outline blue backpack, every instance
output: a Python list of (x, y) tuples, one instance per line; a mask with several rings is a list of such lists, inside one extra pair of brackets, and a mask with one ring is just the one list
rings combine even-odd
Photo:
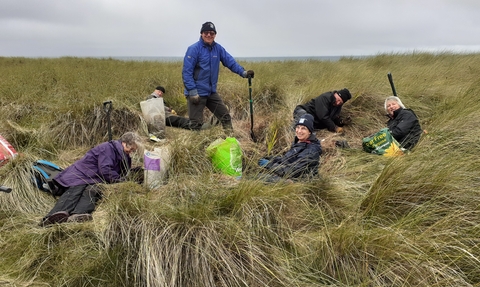
[(39, 189), (43, 191), (52, 194), (53, 196), (62, 195), (58, 193), (58, 186), (54, 184), (53, 178), (59, 173), (63, 170), (63, 169), (51, 162), (44, 160), (38, 160), (33, 163), (32, 170), (32, 181), (35, 186)]

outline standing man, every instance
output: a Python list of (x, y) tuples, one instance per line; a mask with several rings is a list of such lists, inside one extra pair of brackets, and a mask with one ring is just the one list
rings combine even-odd
[[(199, 130), (201, 129), (201, 125), (195, 124), (191, 122), (188, 118), (178, 116), (174, 110), (164, 105), (165, 107), (165, 122), (166, 126), (177, 127), (187, 129), (195, 130)], [(153, 98), (163, 98), (163, 94), (165, 93), (165, 88), (161, 86), (157, 86), (154, 91), (151, 95), (147, 97), (147, 100)]]
[(308, 113), (314, 117), (314, 129), (327, 129), (332, 132), (341, 133), (343, 132), (343, 126), (349, 123), (351, 120), (348, 116), (345, 120), (340, 117), (341, 110), (344, 103), (351, 99), (351, 95), (348, 89), (344, 88), (342, 90), (324, 93), (317, 97), (312, 99), (304, 105), (298, 105), (295, 109), (293, 113), (294, 120), (296, 121), (301, 117)]
[(185, 89), (185, 96), (187, 97), (189, 118), (195, 124), (201, 126), (203, 122), (203, 111), (206, 106), (222, 124), (224, 130), (233, 131), (232, 120), (228, 109), (217, 92), (217, 86), (220, 62), (233, 72), (243, 77), (254, 77), (254, 71), (250, 70), (246, 71), (243, 67), (239, 65), (231, 55), (219, 44), (215, 40), (217, 32), (215, 26), (212, 22), (205, 22), (202, 26), (200, 32), (201, 35), (199, 41), (188, 47), (184, 58), (183, 65), (182, 76)]

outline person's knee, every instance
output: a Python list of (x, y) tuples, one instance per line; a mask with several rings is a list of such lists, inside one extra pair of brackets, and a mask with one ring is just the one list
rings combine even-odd
[(293, 113), (293, 116), (295, 120), (299, 120), (297, 119), (307, 114), (307, 111), (304, 109), (300, 107), (299, 107), (295, 108), (295, 109)]
[(94, 202), (98, 201), (99, 200), (103, 197), (103, 194), (101, 190), (98, 186), (94, 185), (91, 185), (86, 187), (84, 193)]
[(189, 106), (188, 117), (190, 121), (201, 126), (203, 123), (203, 114), (204, 106)]

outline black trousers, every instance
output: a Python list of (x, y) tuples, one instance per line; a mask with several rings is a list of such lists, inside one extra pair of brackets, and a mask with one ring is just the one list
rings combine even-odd
[(200, 97), (200, 102), (196, 105), (192, 104), (187, 97), (188, 107), (188, 112), (190, 120), (195, 124), (201, 126), (203, 123), (203, 111), (206, 106), (209, 109), (221, 123), (224, 130), (233, 130), (232, 121), (231, 116), (227, 107), (224, 103), (219, 94), (214, 93), (209, 96), (204, 97)]
[(181, 128), (186, 129), (194, 130), (198, 130), (201, 128), (201, 124), (192, 123), (188, 118), (173, 115), (166, 117), (166, 125), (168, 126)]
[(301, 107), (299, 106), (298, 106), (294, 109), (293, 116), (294, 124), (303, 116), (307, 114), (307, 111)]
[(49, 216), (60, 211), (65, 211), (70, 214), (78, 214), (91, 213), (94, 211), (96, 202), (102, 198), (102, 194), (98, 186), (94, 185), (78, 185), (80, 186), (64, 187), (59, 187), (64, 190), (64, 191), (51, 211), (46, 215)]
[[(297, 106), (294, 110), (293, 115), (294, 121), (293, 125), (294, 127), (297, 121), (303, 116), (308, 113), (306, 110), (299, 106)], [(314, 124), (314, 129), (328, 129), (328, 126), (319, 122), (315, 121)], [(341, 127), (345, 125), (342, 123), (342, 119), (338, 116), (335, 117), (331, 119), (335, 124), (336, 125)]]

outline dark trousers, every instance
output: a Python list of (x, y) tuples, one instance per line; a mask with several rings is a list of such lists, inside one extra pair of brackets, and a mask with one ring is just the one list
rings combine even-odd
[(194, 130), (198, 130), (201, 128), (201, 124), (196, 124), (192, 123), (188, 118), (173, 115), (166, 117), (166, 125), (168, 126), (181, 128)]
[[(294, 121), (293, 125), (295, 128), (295, 125), (301, 117), (308, 113), (306, 110), (299, 106), (297, 106), (294, 110), (293, 115)], [(319, 122), (315, 120), (314, 123), (314, 129), (328, 129), (328, 126), (325, 124), (321, 122)], [(340, 117), (336, 116), (337, 117), (332, 118), (332, 121), (338, 126), (343, 126), (343, 124)]]
[(307, 112), (307, 111), (301, 107), (299, 106), (297, 106), (294, 110), (293, 115), (294, 123), (298, 122), (299, 118), (300, 118), (308, 113)]
[(78, 185), (80, 186), (64, 187), (59, 187), (65, 190), (58, 200), (54, 207), (47, 215), (48, 216), (60, 211), (67, 211), (70, 215), (77, 214), (91, 213), (94, 211), (96, 202), (101, 199), (102, 193), (96, 185)]
[(301, 117), (307, 114), (307, 111), (302, 108), (303, 107), (298, 106), (294, 109), (293, 116), (292, 130), (295, 130), (296, 124)]
[(201, 126), (203, 123), (203, 111), (206, 106), (222, 124), (222, 128), (229, 130), (233, 130), (232, 121), (229, 111), (227, 107), (217, 92), (210, 95), (211, 96), (200, 97), (200, 102), (196, 105), (189, 102), (187, 96), (188, 106), (188, 112), (190, 120), (195, 124)]

